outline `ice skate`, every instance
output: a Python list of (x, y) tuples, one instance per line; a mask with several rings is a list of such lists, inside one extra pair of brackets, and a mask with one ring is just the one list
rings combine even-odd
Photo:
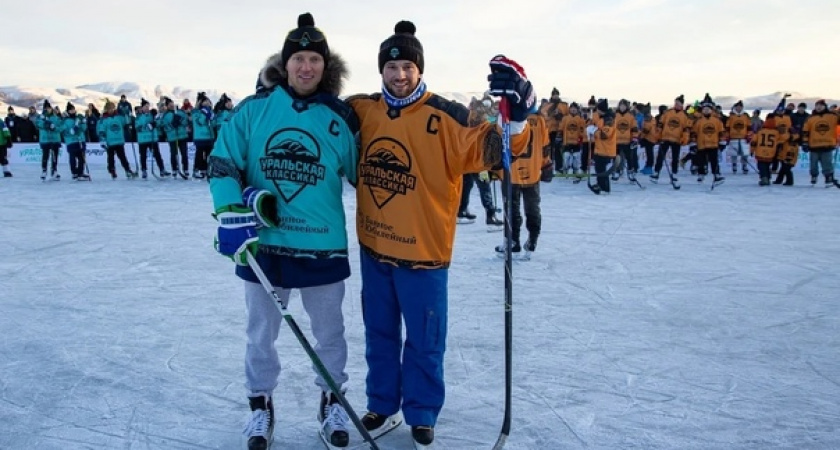
[(273, 438), (274, 416), (274, 411), (271, 397), (264, 395), (257, 395), (259, 396), (249, 397), (249, 402), (251, 414), (243, 432), (247, 441), (247, 450), (266, 450), (270, 448)]
[(386, 434), (402, 424), (403, 420), (402, 416), (400, 412), (390, 416), (383, 415), (373, 412), (368, 412), (361, 418), (361, 422), (364, 427), (369, 433), (374, 440)]
[(320, 406), (318, 414), (318, 419), (321, 424), (319, 434), (327, 447), (332, 449), (345, 448), (349, 445), (349, 439), (348, 426), (349, 418), (344, 408), (333, 393), (326, 394), (322, 392)]

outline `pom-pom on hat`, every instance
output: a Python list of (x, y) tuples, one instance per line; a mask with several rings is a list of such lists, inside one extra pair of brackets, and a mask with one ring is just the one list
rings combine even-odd
[(424, 73), (424, 62), (423, 49), (422, 45), (415, 36), (416, 28), (412, 22), (408, 21), (400, 21), (395, 25), (394, 34), (383, 41), (380, 46), (378, 57), (379, 72), (382, 73), (385, 65), (388, 61), (403, 60), (407, 60), (412, 62), (417, 66), (420, 73)]
[(559, 96), (560, 94), (559, 90), (555, 87), (554, 87), (551, 92), (551, 96)]
[(50, 104), (49, 100), (45, 100), (42, 107), (42, 110), (46, 110), (48, 108), (52, 109), (52, 105)]
[(150, 101), (149, 103), (145, 98), (141, 98), (141, 107), (146, 105), (150, 105)]
[(675, 102), (679, 102), (681, 104), (685, 104), (685, 98), (682, 94), (675, 98)]
[(65, 108), (66, 111), (75, 110), (75, 106), (72, 103), (68, 101)]
[(738, 106), (742, 107), (744, 106), (742, 101), (740, 100), (734, 104), (733, 107), (733, 108), (736, 107), (740, 107)]
[(281, 53), (281, 62), (284, 67), (292, 55), (300, 51), (312, 51), (321, 55), (327, 63), (330, 53), (329, 48), (325, 34), (315, 26), (314, 17), (308, 12), (298, 16), (298, 27), (288, 32)]
[(700, 106), (704, 107), (715, 108), (715, 104), (711, 97), (709, 93), (706, 93), (700, 105)]

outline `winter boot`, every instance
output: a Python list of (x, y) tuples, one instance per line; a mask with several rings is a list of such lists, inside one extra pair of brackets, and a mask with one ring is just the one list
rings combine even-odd
[(434, 427), (430, 426), (412, 426), (411, 429), (412, 438), (414, 439), (415, 443), (420, 445), (424, 447), (429, 446), (433, 443), (434, 439)]
[(264, 394), (249, 398), (251, 414), (243, 432), (247, 438), (248, 450), (267, 450), (270, 446), (273, 438), (274, 416), (274, 411), (271, 397)]
[(459, 212), (457, 216), (457, 224), (471, 224), (475, 222), (476, 216), (472, 214), (466, 209)]
[(486, 225), (491, 226), (501, 226), (505, 223), (501, 220), (499, 219), (495, 216), (495, 211), (491, 210), (487, 210), (486, 215)]
[(367, 412), (361, 419), (361, 423), (371, 436), (375, 439), (387, 433), (402, 424), (402, 415), (398, 412), (391, 416), (383, 415), (373, 412)]
[(537, 236), (529, 236), (524, 245), (523, 244), (523, 249), (527, 252), (534, 252), (536, 248), (537, 242)]
[(347, 447), (349, 443), (349, 439), (348, 426), (349, 418), (344, 408), (333, 393), (326, 393), (322, 392), (320, 406), (318, 415), (318, 419), (321, 424), (320, 434), (324, 442), (334, 447)]
[[(513, 253), (517, 253), (521, 252), (521, 246), (518, 240), (514, 240), (511, 247), (511, 252)], [(503, 244), (496, 247), (495, 246), (495, 251), (498, 253), (505, 253), (506, 250), (505, 247), (506, 242), (503, 239)]]

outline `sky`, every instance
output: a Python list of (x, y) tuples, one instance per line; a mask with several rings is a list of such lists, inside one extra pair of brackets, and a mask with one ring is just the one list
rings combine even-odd
[(343, 94), (377, 91), (381, 85), (376, 61), (379, 44), (391, 34), (396, 21), (412, 20), (424, 49), (426, 83), (435, 92), (479, 92), (486, 89), (487, 61), (498, 53), (517, 60), (526, 70), (540, 97), (547, 97), (554, 86), (564, 98), (583, 102), (591, 96), (667, 103), (681, 93), (689, 100), (702, 98), (705, 93), (746, 97), (785, 91), (830, 98), (840, 98), (840, 62), (835, 44), (840, 5), (837, 0), (741, 0), (737, 1), (637, 0), (531, 0), (523, 3), (497, 0), (431, 0), (399, 3), (384, 0), (279, 2), (275, 0), (200, 0), (124, 2), (41, 0), (3, 4), (3, 38), (0, 42), (0, 86), (70, 87), (106, 81), (123, 81), (249, 93), (266, 58), (281, 49), (286, 32), (296, 27), (298, 13), (312, 12), (317, 26), (326, 33), (331, 49), (347, 59), (351, 73)]

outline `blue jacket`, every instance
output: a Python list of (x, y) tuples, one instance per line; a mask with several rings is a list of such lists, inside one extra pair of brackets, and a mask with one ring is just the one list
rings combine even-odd
[(68, 116), (63, 119), (62, 128), (62, 135), (65, 143), (69, 144), (72, 143), (86, 142), (86, 118), (82, 115), (77, 113), (75, 116)]
[(154, 117), (151, 112), (146, 113), (141, 113), (136, 117), (135, 122), (138, 142), (140, 144), (157, 142), (158, 138), (158, 134)]
[(58, 116), (54, 114), (48, 115), (39, 115), (35, 121), (35, 124), (39, 131), (39, 143), (62, 143), (61, 136), (62, 119)]
[(125, 140), (124, 125), (125, 127), (125, 117), (118, 114), (111, 115), (103, 115), (100, 119), (97, 125), (97, 132), (100, 138), (100, 141), (105, 143), (108, 147), (124, 145), (126, 141)]
[(185, 112), (181, 110), (170, 111), (166, 110), (161, 116), (158, 125), (162, 127), (166, 134), (166, 138), (168, 142), (184, 141), (187, 140), (188, 136), (187, 130), (188, 118)]
[(211, 108), (206, 108), (202, 109), (194, 109), (192, 113), (193, 141), (213, 141), (215, 138), (215, 134), (213, 128), (213, 114)]

